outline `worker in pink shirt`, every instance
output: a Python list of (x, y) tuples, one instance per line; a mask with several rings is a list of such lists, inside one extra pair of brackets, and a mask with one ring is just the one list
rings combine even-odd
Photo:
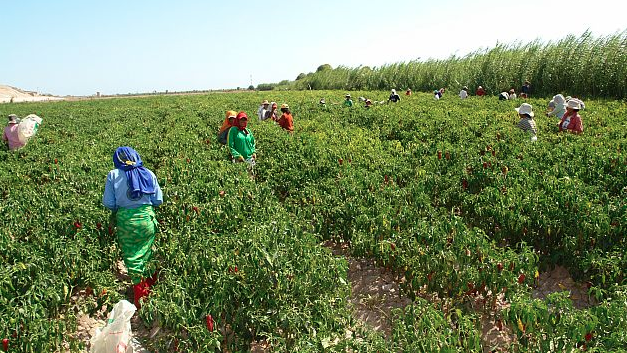
[(9, 121), (8, 122), (8, 126), (5, 127), (2, 140), (8, 142), (8, 146), (10, 150), (16, 150), (26, 145), (18, 139), (18, 125), (19, 123), (17, 115), (11, 113), (8, 117)]

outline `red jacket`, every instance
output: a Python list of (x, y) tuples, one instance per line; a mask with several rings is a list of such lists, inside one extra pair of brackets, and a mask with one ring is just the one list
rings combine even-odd
[[(559, 124), (559, 131), (568, 130), (578, 134), (583, 132), (583, 127), (581, 118), (578, 113), (579, 112), (574, 112), (570, 114), (567, 112), (562, 118)], [(565, 121), (569, 121), (565, 127), (563, 126)]]

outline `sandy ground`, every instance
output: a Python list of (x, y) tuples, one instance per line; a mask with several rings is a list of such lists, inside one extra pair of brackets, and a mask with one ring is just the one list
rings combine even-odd
[(0, 103), (10, 103), (12, 99), (13, 103), (26, 102), (54, 101), (64, 100), (64, 98), (52, 96), (44, 95), (40, 95), (34, 92), (29, 92), (21, 90), (17, 88), (5, 85), (0, 85)]

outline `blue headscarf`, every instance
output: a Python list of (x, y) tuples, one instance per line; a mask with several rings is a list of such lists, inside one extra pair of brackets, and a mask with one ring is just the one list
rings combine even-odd
[(132, 147), (118, 147), (113, 155), (114, 166), (119, 169), (125, 172), (127, 179), (130, 194), (134, 199), (141, 197), (142, 194), (153, 194), (156, 192), (154, 183), (151, 174), (147, 168), (143, 167), (143, 163), (139, 154)]

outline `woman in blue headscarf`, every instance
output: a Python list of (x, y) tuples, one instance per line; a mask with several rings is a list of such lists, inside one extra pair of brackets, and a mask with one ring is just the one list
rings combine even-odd
[(162, 192), (157, 181), (155, 174), (144, 166), (139, 154), (132, 147), (118, 147), (113, 155), (113, 161), (115, 168), (108, 173), (103, 198), (103, 205), (112, 211), (112, 215), (115, 217), (117, 229), (117, 237), (120, 244), (125, 264), (134, 286), (134, 300), (136, 307), (140, 307), (139, 299), (149, 294), (150, 290), (156, 279), (155, 269), (152, 263), (152, 248), (157, 228), (157, 223), (153, 207), (158, 206), (163, 202)]

